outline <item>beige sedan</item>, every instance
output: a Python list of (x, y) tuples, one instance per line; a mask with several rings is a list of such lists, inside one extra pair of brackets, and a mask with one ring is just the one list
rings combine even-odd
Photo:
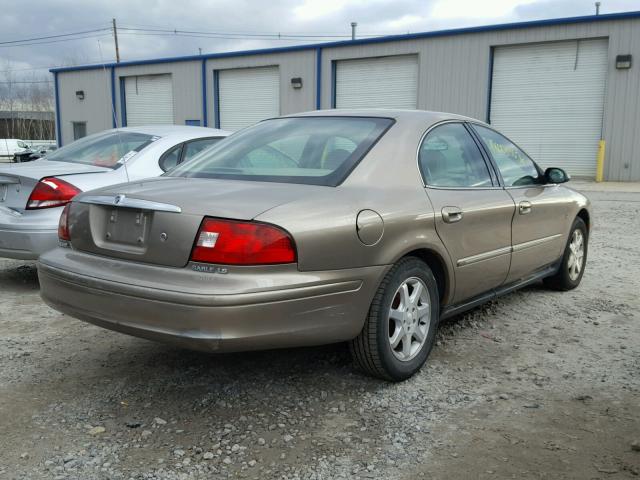
[(588, 199), (563, 185), (569, 177), (558, 167), (542, 171), (520, 148), (489, 126), (466, 117), (424, 111), (330, 110), (267, 120), (240, 132), (162, 177), (82, 193), (64, 211), (59, 228), (60, 247), (40, 257), (39, 272), (43, 300), (60, 311), (103, 327), (141, 337), (216, 352), (349, 342), (356, 363), (367, 373), (396, 382), (409, 377), (424, 364), (433, 346), (438, 322), (540, 279), (553, 288), (565, 290), (577, 287), (584, 272), (591, 219)]

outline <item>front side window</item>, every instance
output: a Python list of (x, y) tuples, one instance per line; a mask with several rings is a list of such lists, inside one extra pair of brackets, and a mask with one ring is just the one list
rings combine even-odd
[(235, 134), (217, 145), (203, 152), (190, 162), (182, 164), (168, 174), (172, 176), (214, 178), (299, 183), (334, 186), (343, 181), (352, 169), (392, 124), (393, 120), (386, 118), (354, 117), (292, 117), (268, 120)]
[(112, 131), (93, 135), (83, 138), (46, 155), (48, 160), (99, 166), (113, 168), (117, 168), (124, 162), (148, 145), (155, 138), (150, 135), (135, 132), (121, 131)]
[(436, 187), (485, 187), (492, 186), (490, 173), (479, 149), (472, 137), (463, 125), (459, 123), (448, 123), (432, 129), (423, 140), (419, 150), (419, 167), (426, 185)]
[(541, 183), (541, 176), (539, 171), (534, 162), (520, 149), (505, 137), (491, 129), (478, 125), (472, 125), (490, 152), (501, 174), (506, 187), (533, 185)]

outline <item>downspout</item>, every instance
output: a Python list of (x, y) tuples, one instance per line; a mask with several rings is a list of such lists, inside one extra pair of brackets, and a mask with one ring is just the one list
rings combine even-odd
[(316, 50), (316, 110), (321, 110), (321, 96), (322, 74), (322, 48), (318, 47)]
[(203, 59), (201, 65), (202, 101), (202, 108), (203, 126), (206, 127), (208, 126), (207, 109), (207, 92), (206, 59)]
[(58, 72), (54, 72), (54, 95), (55, 107), (56, 129), (56, 142), (58, 147), (62, 147), (62, 138), (61, 125), (60, 112), (59, 91), (58, 76)]

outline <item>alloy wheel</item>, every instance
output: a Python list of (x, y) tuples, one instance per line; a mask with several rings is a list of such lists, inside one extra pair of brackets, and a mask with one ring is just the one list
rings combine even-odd
[(577, 229), (573, 232), (569, 247), (569, 256), (567, 264), (568, 272), (569, 276), (572, 281), (576, 281), (580, 274), (583, 268), (585, 247), (584, 242), (584, 236), (581, 230)]
[(393, 355), (398, 359), (405, 362), (413, 359), (422, 349), (428, 336), (431, 325), (431, 309), (429, 292), (423, 281), (415, 277), (411, 277), (403, 282), (395, 292), (389, 311), (389, 328), (388, 339)]

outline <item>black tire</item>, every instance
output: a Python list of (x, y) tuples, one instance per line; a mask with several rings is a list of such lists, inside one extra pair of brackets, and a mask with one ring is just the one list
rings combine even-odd
[[(576, 288), (580, 283), (584, 273), (587, 259), (588, 247), (588, 231), (585, 223), (580, 217), (576, 217), (571, 228), (560, 266), (557, 272), (553, 275), (544, 279), (544, 284), (550, 288), (562, 291), (567, 291)], [(580, 231), (583, 235), (584, 249), (584, 254), (582, 260), (582, 264), (578, 276), (572, 279), (570, 273), (569, 264), (571, 256), (571, 252), (570, 245), (573, 237), (576, 230)]]
[[(392, 267), (381, 283), (372, 302), (365, 324), (359, 336), (350, 342), (350, 351), (355, 362), (363, 371), (372, 376), (395, 382), (401, 381), (410, 377), (422, 367), (431, 352), (435, 341), (439, 317), (439, 298), (436, 280), (427, 264), (416, 257), (405, 257)], [(397, 292), (403, 283), (411, 279), (418, 279), (424, 284), (428, 293), (430, 305), (430, 315), (428, 332), (419, 352), (411, 359), (404, 361), (397, 358), (392, 351), (389, 339), (389, 312)]]

